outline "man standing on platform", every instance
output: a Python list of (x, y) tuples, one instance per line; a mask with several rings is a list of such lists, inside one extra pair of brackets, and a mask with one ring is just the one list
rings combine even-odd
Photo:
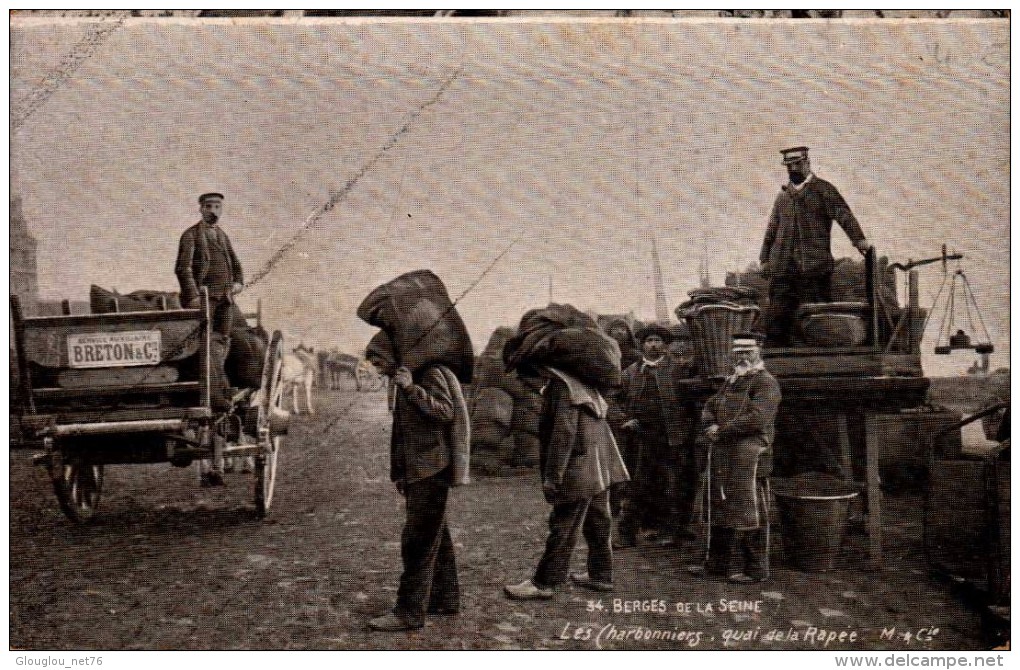
[(773, 347), (789, 346), (797, 309), (801, 304), (831, 302), (831, 284), (834, 261), (830, 250), (832, 221), (836, 221), (844, 230), (854, 245), (864, 255), (871, 247), (847, 203), (832, 184), (814, 175), (811, 170), (807, 147), (800, 146), (781, 151), (790, 179), (789, 183), (783, 186), (773, 206), (760, 255), (763, 274), (769, 279), (769, 305), (763, 318), (768, 344)]
[(705, 405), (702, 417), (706, 437), (712, 444), (706, 481), (708, 485), (709, 536), (707, 564), (691, 566), (688, 571), (697, 575), (708, 573), (728, 576), (733, 583), (761, 582), (769, 577), (767, 520), (768, 502), (758, 482), (771, 472), (771, 447), (775, 434), (774, 424), (781, 398), (779, 383), (765, 368), (757, 340), (750, 334), (734, 335), (732, 350), (734, 370), (722, 387)]

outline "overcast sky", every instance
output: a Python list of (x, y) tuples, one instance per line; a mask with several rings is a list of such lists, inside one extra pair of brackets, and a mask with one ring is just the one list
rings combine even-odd
[[(222, 22), (128, 21), (95, 47), (83, 46), (87, 25), (12, 18), (11, 94), (14, 110), (49, 78), (60, 85), (12, 135), (12, 184), (38, 242), (41, 296), (85, 299), (92, 283), (126, 292), (143, 288), (177, 290), (173, 267), (179, 234), (198, 219), (196, 195), (213, 189), (227, 194), (223, 224), (251, 278), (333, 193), (357, 177), (351, 189), (307, 230), (269, 274), (241, 297), (248, 307), (261, 297), (268, 323), (309, 344), (359, 351), (374, 331), (353, 315), (359, 300), (378, 284), (409, 269), (432, 268), (457, 298), (515, 238), (514, 248), (460, 301), (461, 312), (480, 351), (495, 326), (515, 323), (524, 311), (553, 299), (604, 312), (654, 313), (649, 236), (656, 231), (670, 307), (685, 300), (707, 246), (713, 282), (757, 259), (769, 209), (785, 177), (778, 149), (808, 144), (816, 172), (839, 187), (879, 251), (901, 261), (938, 254), (942, 242), (960, 253), (998, 351), (992, 365), (1009, 364), (1009, 24), (1005, 21), (910, 22), (726, 21), (604, 23)], [(922, 301), (930, 305), (942, 276), (933, 265), (922, 272)], [(925, 357), (929, 373), (965, 368), (972, 359)], [(833, 243), (836, 256), (857, 254), (837, 228)], [(80, 54), (90, 54), (69, 77), (52, 77)]]

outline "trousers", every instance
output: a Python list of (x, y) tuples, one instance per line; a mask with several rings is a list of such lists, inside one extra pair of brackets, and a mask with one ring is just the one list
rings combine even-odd
[(828, 274), (815, 276), (789, 275), (778, 275), (771, 278), (769, 286), (769, 303), (763, 318), (768, 346), (784, 347), (792, 345), (792, 336), (796, 322), (796, 313), (799, 306), (808, 303), (831, 303), (832, 274)]
[(759, 580), (767, 579), (769, 575), (769, 530), (767, 526), (752, 530), (738, 530), (712, 525), (710, 538), (707, 571), (712, 574), (727, 576), (742, 573)]
[(539, 588), (555, 588), (566, 582), (569, 575), (570, 561), (578, 540), (578, 532), (582, 533), (588, 546), (587, 567), (589, 576), (594, 580), (613, 583), (613, 567), (611, 537), (612, 522), (608, 491), (604, 491), (591, 498), (554, 504), (549, 517), (549, 532), (544, 553), (540, 560), (532, 581)]
[(406, 485), (406, 520), (401, 537), (401, 551), (403, 566), (394, 613), (415, 625), (423, 623), (426, 610), (458, 610), (460, 603), (459, 585), (453, 546), (446, 519), (446, 506), (449, 490), (445, 472)]
[(643, 432), (632, 438), (639, 451), (634, 468), (627, 464), (633, 478), (627, 485), (620, 500), (620, 537), (633, 538), (642, 527), (655, 527), (667, 534), (675, 535), (681, 533), (691, 518), (698, 477), (697, 464), (691, 439), (680, 446), (671, 446), (665, 435)]

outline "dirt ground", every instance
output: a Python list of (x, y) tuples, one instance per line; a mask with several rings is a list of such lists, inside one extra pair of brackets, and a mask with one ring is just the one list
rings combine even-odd
[[(200, 489), (194, 468), (176, 468), (168, 464), (107, 466), (102, 516), (91, 526), (77, 527), (62, 516), (43, 469), (31, 465), (29, 451), (10, 452), (10, 647), (17, 649), (53, 650), (282, 649), (712, 649), (953, 650), (986, 649), (978, 616), (947, 586), (928, 579), (921, 550), (920, 497), (887, 497), (885, 509), (885, 571), (869, 572), (863, 566), (863, 536), (850, 535), (835, 572), (814, 575), (787, 568), (776, 549), (773, 579), (763, 585), (741, 586), (689, 578), (683, 570), (696, 549), (639, 548), (616, 553), (616, 593), (597, 595), (569, 586), (550, 602), (511, 602), (502, 595), (502, 585), (529, 577), (544, 546), (546, 508), (535, 473), (483, 479), (453, 492), (449, 513), (464, 597), (460, 616), (431, 618), (422, 632), (370, 633), (366, 620), (392, 607), (400, 569), (399, 538), (403, 517), (402, 502), (388, 479), (389, 420), (384, 394), (341, 391), (317, 395), (318, 414), (296, 419), (284, 445), (272, 514), (265, 522), (254, 519), (251, 475), (231, 474), (224, 489)], [(584, 546), (573, 557), (578, 569), (583, 566)]]

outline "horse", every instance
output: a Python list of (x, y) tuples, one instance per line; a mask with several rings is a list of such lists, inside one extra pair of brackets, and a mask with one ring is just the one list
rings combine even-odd
[(338, 389), (342, 388), (342, 380), (346, 375), (358, 382), (357, 371), (358, 365), (360, 361), (356, 356), (344, 353), (337, 350), (332, 350), (329, 355), (326, 363), (327, 367), (326, 374), (332, 389)]
[(327, 376), (335, 386), (331, 388), (340, 388), (341, 380), (344, 376), (349, 376), (354, 380), (358, 391), (376, 391), (385, 386), (386, 378), (380, 374), (372, 363), (366, 359), (336, 351), (331, 353), (327, 360), (328, 369)]
[(299, 388), (303, 386), (308, 414), (314, 414), (311, 397), (311, 391), (318, 375), (318, 361), (313, 348), (307, 348), (302, 344), (291, 351), (283, 355), (282, 374), (283, 393), (286, 394), (289, 390), (292, 395), (294, 414), (300, 414), (299, 397)]

